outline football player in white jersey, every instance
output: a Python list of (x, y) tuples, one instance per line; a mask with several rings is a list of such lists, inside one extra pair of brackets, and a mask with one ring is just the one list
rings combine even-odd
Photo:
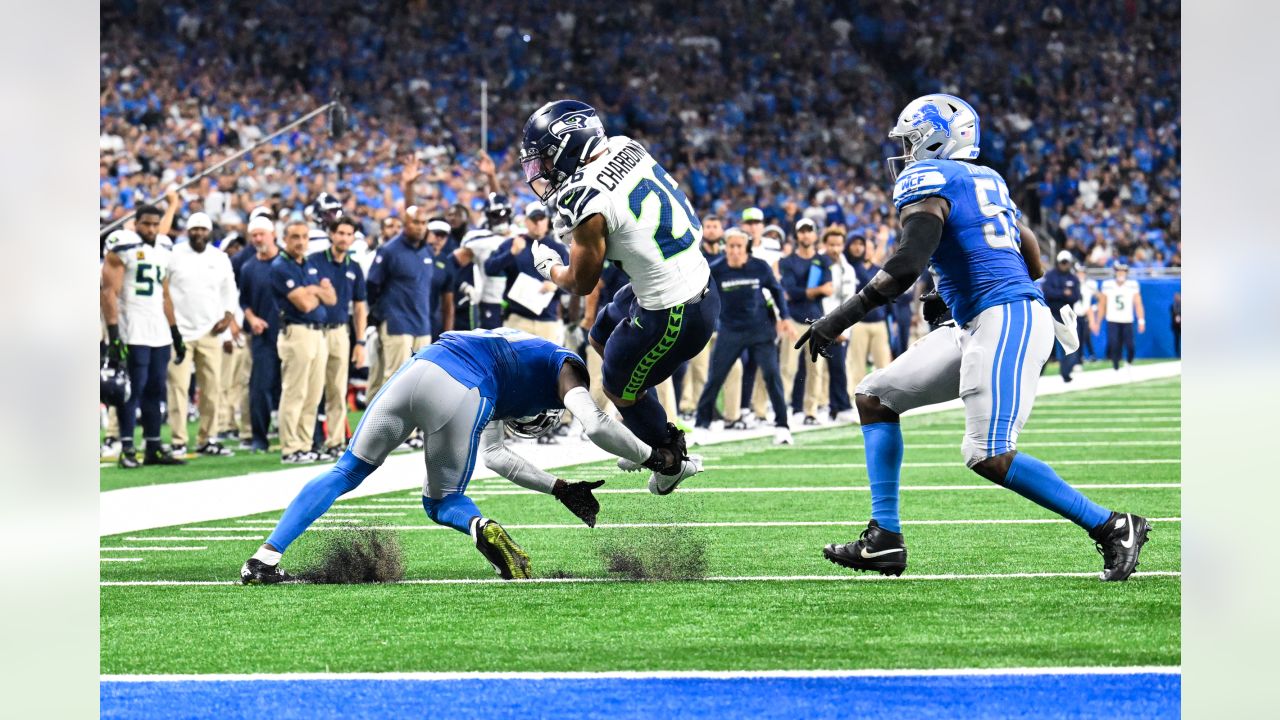
[(137, 210), (134, 231), (118, 230), (108, 238), (106, 255), (102, 267), (101, 312), (107, 327), (109, 361), (116, 367), (128, 367), (132, 391), (130, 396), (118, 409), (122, 448), (118, 462), (121, 467), (131, 469), (139, 466), (134, 447), (135, 412), (141, 409), (145, 446), (143, 464), (152, 465), (186, 464), (162, 450), (160, 433), (162, 421), (161, 404), (167, 393), (167, 364), (172, 356), (180, 363), (185, 357), (186, 348), (178, 329), (170, 296), (167, 273), (172, 245), (168, 237), (158, 233), (162, 215), (157, 207), (146, 205)]
[(514, 210), (506, 194), (491, 192), (486, 200), (485, 211), (485, 227), (469, 231), (462, 239), (459, 248), (452, 252), (465, 277), (471, 277), (471, 283), (464, 283), (470, 299), (469, 328), (495, 329), (502, 326), (502, 305), (506, 289), (506, 276), (489, 276), (484, 271), (484, 263), (511, 234), (511, 220)]
[[(521, 161), (528, 184), (553, 214), (553, 229), (561, 239), (571, 235), (570, 262), (565, 266), (554, 249), (536, 242), (532, 248), (538, 272), (566, 291), (585, 297), (595, 289), (606, 259), (619, 266), (631, 280), (600, 313), (590, 332), (590, 343), (603, 358), (604, 391), (622, 414), (624, 425), (650, 445), (672, 448), (686, 458), (683, 434), (667, 421), (664, 409), (650, 389), (668, 378), (680, 364), (694, 357), (707, 345), (719, 315), (720, 303), (706, 260), (698, 248), (702, 225), (684, 193), (640, 143), (623, 136), (607, 137), (595, 109), (581, 102), (562, 99), (543, 106), (528, 119), (523, 134)], [(658, 480), (663, 493), (673, 491), (679, 479)]]
[(1112, 360), (1114, 369), (1119, 370), (1122, 354), (1126, 357), (1127, 364), (1131, 365), (1136, 354), (1134, 324), (1136, 315), (1138, 332), (1145, 332), (1145, 310), (1142, 304), (1139, 282), (1128, 278), (1128, 266), (1121, 261), (1114, 264), (1115, 277), (1102, 282), (1099, 297), (1098, 309), (1094, 317), (1093, 333), (1097, 332), (1102, 319), (1107, 321), (1107, 355)]

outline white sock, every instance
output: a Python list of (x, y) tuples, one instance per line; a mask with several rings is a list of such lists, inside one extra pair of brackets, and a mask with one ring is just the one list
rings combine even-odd
[(255, 558), (267, 565), (272, 566), (278, 565), (282, 557), (282, 553), (269, 549), (264, 545), (251, 557)]

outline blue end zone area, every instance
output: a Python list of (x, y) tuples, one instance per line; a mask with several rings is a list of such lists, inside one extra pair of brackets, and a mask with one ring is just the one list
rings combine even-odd
[(609, 678), (518, 680), (480, 679), (448, 680), (290, 680), (102, 682), (101, 687), (101, 718), (175, 718), (232, 720), (238, 718), (321, 720), (332, 718), (483, 717), (539, 717), (640, 718), (644, 717), (861, 718), (1110, 718), (1133, 715), (1149, 720), (1180, 717), (1180, 674), (1144, 674), (891, 676), (748, 678), (718, 679), (693, 678), (629, 679)]

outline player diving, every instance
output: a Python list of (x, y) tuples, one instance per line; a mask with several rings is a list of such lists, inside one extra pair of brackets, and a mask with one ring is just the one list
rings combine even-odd
[[(684, 193), (641, 144), (625, 136), (607, 137), (602, 123), (593, 107), (571, 99), (548, 103), (532, 114), (524, 126), (520, 157), (527, 183), (552, 213), (554, 233), (564, 242), (572, 239), (568, 266), (553, 248), (537, 242), (531, 247), (538, 273), (569, 293), (585, 297), (597, 287), (606, 258), (620, 267), (630, 280), (598, 314), (588, 342), (603, 359), (603, 389), (618, 409), (624, 425), (647, 445), (666, 448), (698, 465), (700, 457), (686, 455), (684, 433), (666, 421), (666, 414), (652, 388), (667, 379), (684, 362), (696, 356), (708, 344), (719, 314), (720, 300), (705, 259), (696, 249), (701, 239), (701, 223)], [(671, 493), (688, 474), (651, 475), (650, 489), (661, 494)], [(618, 464), (625, 470), (639, 469), (626, 457)]]
[(933, 94), (914, 99), (900, 114), (888, 137), (902, 141), (903, 154), (887, 159), (894, 180), (893, 201), (901, 222), (897, 251), (856, 295), (814, 323), (796, 342), (815, 358), (870, 310), (885, 305), (912, 286), (927, 266), (934, 273), (939, 293), (955, 321), (930, 333), (883, 369), (871, 373), (856, 389), (856, 405), (861, 423), (872, 504), (870, 522), (857, 541), (824, 547), (827, 560), (853, 569), (900, 576), (907, 566), (907, 550), (901, 530), (898, 493), (904, 448), (899, 415), (917, 407), (961, 398), (967, 425), (961, 448), (966, 465), (979, 475), (1062, 516), (1086, 530), (1103, 557), (1102, 581), (1124, 581), (1134, 572), (1150, 527), (1145, 517), (1105, 509), (1065, 482), (1048, 464), (1016, 449), (1017, 438), (1031, 411), (1041, 370), (1052, 351), (1055, 333), (1067, 344), (1076, 341), (1074, 320), (1063, 324), (1054, 318), (1034, 280), (1043, 274), (1037, 237), (1023, 221), (1002, 177), (994, 170), (971, 162), (979, 156), (980, 119), (969, 103), (951, 95)]
[(567, 482), (540, 470), (505, 446), (504, 426), (519, 437), (535, 437), (554, 428), (564, 408), (570, 410), (583, 424), (589, 439), (603, 450), (680, 481), (699, 469), (668, 448), (649, 446), (598, 408), (591, 398), (586, 363), (572, 351), (519, 330), (502, 328), (444, 333), (437, 342), (422, 349), (399, 368), (374, 397), (354, 433), (348, 448), (332, 468), (309, 482), (293, 500), (264, 544), (240, 569), (244, 584), (272, 584), (293, 579), (279, 564), (284, 551), (342, 495), (354, 489), (417, 429), (425, 435), (425, 476), (422, 503), (430, 520), (469, 535), (480, 552), (503, 580), (531, 578), (530, 558), (499, 523), (485, 517), (465, 492), (478, 454), (489, 468), (520, 486), (552, 495), (589, 526), (594, 527), (599, 504), (591, 491), (604, 482)]

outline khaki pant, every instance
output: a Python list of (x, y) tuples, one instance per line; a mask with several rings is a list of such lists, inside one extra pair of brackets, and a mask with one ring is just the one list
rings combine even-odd
[(107, 422), (103, 437), (111, 437), (119, 439), (119, 433), (120, 435), (118, 412), (115, 406), (107, 406)]
[(715, 338), (714, 334), (703, 351), (689, 361), (683, 383), (679, 405), (681, 412), (690, 413), (696, 413), (696, 406), (706, 382), (709, 366), (709, 361)]
[(347, 416), (347, 400), (348, 378), (351, 353), (350, 340), (347, 326), (325, 330), (326, 348), (324, 391), (325, 401), (326, 431), (325, 447), (332, 449), (341, 448), (346, 444)]
[(380, 325), (378, 334), (380, 347), (379, 360), (379, 372), (375, 378), (372, 371), (366, 396), (370, 402), (383, 384), (417, 351), (431, 343), (431, 336), (392, 335), (387, 332), (387, 326), (385, 322)]
[(851, 328), (847, 361), (847, 371), (850, 395), (852, 396), (860, 383), (867, 374), (867, 358), (869, 353), (876, 369), (887, 367), (892, 360), (889, 342), (888, 325), (883, 321), (870, 323), (857, 323)]
[(678, 408), (674, 391), (674, 384), (671, 378), (667, 378), (652, 389), (657, 395), (659, 401), (666, 412), (668, 422), (678, 423)]
[(564, 324), (556, 320), (550, 321), (540, 321), (527, 318), (514, 314), (510, 314), (505, 323), (506, 327), (520, 330), (560, 345), (564, 344)]
[(230, 354), (223, 351), (222, 359), (223, 363), (221, 381), (222, 394), (219, 430), (240, 434), (240, 429), (244, 429), (243, 437), (247, 439), (251, 436), (248, 403), (248, 387), (251, 368), (251, 355), (247, 346), (238, 348), (233, 342)]
[(324, 386), (325, 373), (326, 343), (324, 331), (297, 325), (288, 325), (278, 334), (277, 347), (281, 363), (281, 395), (278, 418), (282, 455), (287, 456), (297, 452), (308, 452), (312, 446), (318, 406)]
[(741, 360), (736, 360), (732, 366), (726, 378), (723, 388), (723, 408), (722, 415), (726, 424), (735, 422), (741, 418), (741, 389), (743, 370)]
[(187, 421), (189, 392), (194, 365), (198, 394), (199, 423), (196, 445), (201, 446), (208, 443), (219, 427), (221, 422), (223, 357), (222, 344), (217, 334), (209, 333), (187, 344), (186, 356), (181, 364), (169, 363), (167, 375), (168, 386), (167, 395), (168, 417), (173, 445), (188, 445)]
[[(806, 369), (806, 380), (803, 407), (804, 415), (816, 417), (820, 406), (826, 403), (828, 396), (828, 384), (826, 362), (822, 361), (816, 363), (812, 361), (807, 350), (797, 350), (794, 346), (794, 341), (789, 341), (780, 342), (780, 365), (783, 382), (788, 401), (793, 387), (800, 362), (804, 362)], [(808, 330), (808, 325), (787, 320), (796, 338)]]

